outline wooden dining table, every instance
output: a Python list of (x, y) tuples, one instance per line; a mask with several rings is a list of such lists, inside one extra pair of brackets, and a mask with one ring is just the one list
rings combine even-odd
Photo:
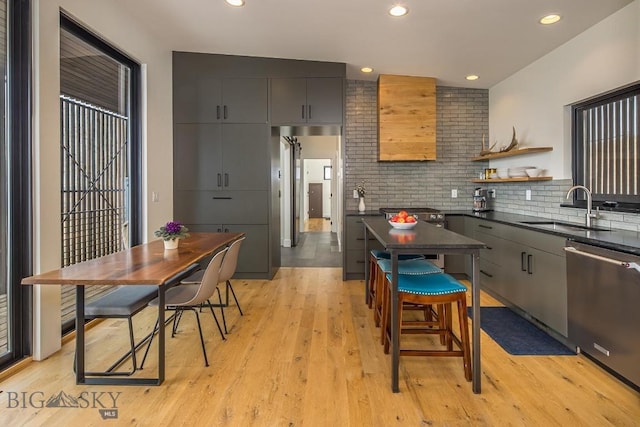
[(223, 249), (236, 240), (242, 237), (245, 233), (190, 233), (188, 238), (181, 240), (177, 249), (165, 250), (163, 240), (157, 240), (98, 258), (82, 262), (66, 267), (22, 279), (21, 285), (74, 285), (76, 289), (76, 384), (111, 385), (160, 385), (165, 379), (165, 335), (164, 326), (158, 329), (158, 367), (157, 378), (125, 378), (113, 376), (105, 377), (93, 377), (85, 372), (85, 287), (94, 285), (115, 286), (158, 285), (158, 325), (165, 325), (164, 307), (165, 293), (171, 279), (188, 270), (190, 266), (202, 259)]
[[(472, 331), (472, 388), (474, 393), (481, 393), (480, 300), (479, 265), (479, 254), (481, 249), (487, 246), (483, 243), (437, 226), (420, 220), (412, 230), (400, 230), (392, 228), (385, 217), (367, 217), (362, 220), (364, 227), (365, 259), (369, 259), (369, 251), (367, 243), (370, 235), (376, 238), (390, 255), (392, 265), (391, 298), (391, 366), (392, 392), (399, 392), (399, 358), (400, 354), (398, 328), (400, 319), (398, 317), (398, 254), (423, 254), (427, 255), (448, 254), (465, 254), (470, 256), (472, 261), (472, 310), (473, 314)], [(365, 295), (368, 295), (369, 268), (365, 268)]]

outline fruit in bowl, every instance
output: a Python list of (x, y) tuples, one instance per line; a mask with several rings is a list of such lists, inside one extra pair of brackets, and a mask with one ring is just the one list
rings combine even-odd
[(409, 214), (405, 211), (401, 211), (395, 215), (390, 218), (389, 223), (392, 227), (399, 229), (408, 229), (413, 228), (417, 224), (417, 220), (415, 216)]

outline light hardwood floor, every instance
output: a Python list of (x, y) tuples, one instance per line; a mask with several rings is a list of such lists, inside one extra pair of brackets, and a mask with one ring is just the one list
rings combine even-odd
[[(240, 317), (234, 306), (227, 310), (230, 329), (227, 342), (221, 341), (207, 312), (202, 314), (211, 366), (205, 369), (192, 313), (184, 314), (178, 335), (167, 342), (167, 379), (161, 387), (76, 386), (72, 374), (73, 341), (64, 345), (62, 351), (42, 362), (33, 362), (23, 370), (0, 383), (0, 417), (3, 425), (89, 426), (94, 425), (300, 426), (637, 426), (640, 422), (640, 394), (624, 385), (582, 356), (547, 357), (509, 356), (483, 332), (482, 337), (482, 394), (473, 395), (458, 358), (401, 358), (399, 394), (390, 392), (390, 361), (379, 344), (379, 330), (373, 324), (371, 312), (363, 302), (363, 281), (342, 282), (340, 268), (282, 268), (273, 281), (237, 280), (233, 283), (246, 316)], [(109, 320), (88, 331), (88, 354), (93, 363), (106, 363), (126, 348), (126, 321)], [(113, 407), (108, 393), (117, 394), (117, 419), (103, 421), (97, 408), (34, 408), (40, 401), (62, 392), (72, 396), (97, 397), (107, 407)], [(134, 319), (140, 337), (154, 323), (156, 313), (148, 308)], [(483, 295), (482, 305), (499, 305), (490, 297)], [(142, 372), (155, 368), (155, 354), (151, 354), (151, 364)], [(25, 403), (23, 396), (35, 398)]]

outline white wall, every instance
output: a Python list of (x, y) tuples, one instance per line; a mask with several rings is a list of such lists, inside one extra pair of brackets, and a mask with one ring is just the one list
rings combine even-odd
[[(143, 160), (145, 167), (143, 174), (143, 228), (145, 241), (153, 236), (152, 231), (172, 217), (172, 78), (171, 51), (161, 47), (119, 8), (120, 0), (87, 1), (83, 0), (35, 0), (33, 14), (34, 54), (34, 273), (60, 268), (60, 206), (59, 137), (60, 133), (59, 100), (59, 14), (61, 8), (84, 25), (143, 65)], [(39, 361), (60, 348), (60, 289), (56, 286), (34, 286), (34, 358)], [(159, 203), (149, 204), (149, 197), (152, 191), (160, 192)]]
[(568, 128), (568, 105), (627, 84), (640, 79), (640, 0), (637, 0), (548, 54), (491, 88), (489, 92), (490, 143), (498, 141), (497, 146), (506, 145), (511, 141), (512, 125), (516, 128), (517, 135), (522, 147), (539, 146), (551, 146), (555, 148), (552, 152), (490, 161), (491, 167), (502, 167), (532, 165), (547, 169), (547, 173), (556, 179), (571, 178), (571, 159), (570, 136)]

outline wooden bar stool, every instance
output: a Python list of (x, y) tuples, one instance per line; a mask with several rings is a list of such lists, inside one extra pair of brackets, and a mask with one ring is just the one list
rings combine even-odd
[[(391, 259), (382, 258), (377, 261), (375, 289), (374, 294), (374, 317), (375, 325), (379, 327), (383, 316), (383, 301), (386, 294), (386, 282), (385, 275), (391, 272)], [(439, 274), (443, 272), (440, 268), (431, 262), (423, 258), (417, 259), (407, 259), (399, 260), (398, 265), (398, 270), (399, 274), (415, 275), (434, 274)], [(384, 332), (381, 335), (381, 344), (384, 344)]]
[[(444, 335), (444, 344), (447, 349), (404, 349), (400, 346), (400, 355), (414, 356), (439, 357), (462, 357), (466, 381), (471, 381), (471, 366), (466, 299), (466, 288), (450, 275), (444, 274), (418, 275), (398, 275), (398, 306), (399, 326), (398, 335), (401, 340), (403, 333), (422, 334), (437, 334)], [(405, 302), (428, 305), (438, 305), (441, 315), (436, 322), (411, 322), (412, 327), (405, 327), (406, 323), (402, 321), (403, 308)], [(385, 301), (386, 307), (384, 311), (386, 318), (384, 325), (385, 334), (384, 351), (388, 355), (390, 344), (390, 284)], [(460, 333), (459, 339), (452, 331), (452, 303), (457, 304)], [(387, 273), (386, 278), (390, 283), (391, 275)], [(458, 346), (459, 350), (453, 349), (453, 342)]]
[[(375, 299), (376, 283), (378, 271), (377, 262), (380, 259), (390, 259), (390, 253), (382, 250), (374, 250), (376, 249), (370, 251), (369, 266), (368, 303), (369, 308), (373, 308), (373, 302)], [(399, 260), (424, 259), (424, 255), (414, 254), (399, 254)], [(378, 326), (379, 322), (376, 322), (376, 326)]]

